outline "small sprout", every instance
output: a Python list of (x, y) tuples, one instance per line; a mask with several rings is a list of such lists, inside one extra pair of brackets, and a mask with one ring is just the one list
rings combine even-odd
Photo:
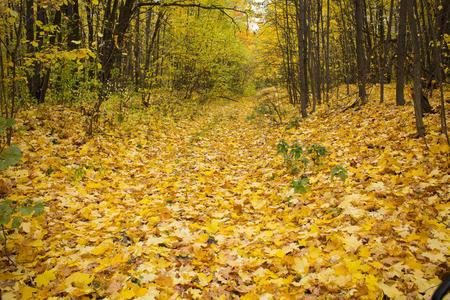
[(344, 183), (347, 177), (347, 170), (341, 165), (336, 165), (331, 171), (331, 179), (333, 180), (335, 176), (338, 176)]
[(294, 188), (294, 192), (297, 193), (305, 194), (306, 192), (310, 191), (309, 182), (309, 178), (304, 175), (303, 175), (301, 179), (297, 180), (293, 180), (290, 185), (290, 187)]

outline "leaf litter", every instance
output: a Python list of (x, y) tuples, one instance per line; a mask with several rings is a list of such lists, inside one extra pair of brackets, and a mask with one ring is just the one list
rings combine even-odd
[[(3, 299), (71, 298), (150, 299), (186, 298), (218, 298), (269, 299), (290, 298), (381, 299), (384, 295), (392, 299), (429, 298), (442, 275), (449, 272), (449, 147), (439, 133), (438, 115), (426, 117), (428, 149), (421, 140), (412, 138), (415, 130), (411, 106), (401, 107), (374, 103), (343, 113), (324, 109), (304, 120), (296, 130), (247, 120), (257, 102), (246, 98), (238, 103), (213, 104), (193, 118), (165, 117), (152, 113), (130, 116), (128, 123), (90, 139), (83, 138), (77, 112), (62, 107), (53, 111), (31, 110), (22, 116), (22, 122), (35, 124), (33, 130), (25, 132), (24, 157), (20, 165), (4, 172), (3, 179), (10, 187), (8, 199), (21, 201), (32, 198), (45, 204), (45, 214), (22, 224), (20, 231), (8, 234), (8, 249), (20, 267), (17, 271), (3, 256), (0, 262), (0, 285)], [(328, 150), (323, 164), (309, 167), (310, 191), (304, 194), (296, 194), (290, 184), (292, 177), (277, 154), (276, 144), (281, 140), (306, 146), (317, 142)], [(337, 165), (343, 165), (348, 172), (345, 182), (330, 177), (330, 170)]]

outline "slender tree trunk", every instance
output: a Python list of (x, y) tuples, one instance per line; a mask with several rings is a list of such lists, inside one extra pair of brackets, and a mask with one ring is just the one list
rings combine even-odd
[(380, 83), (380, 102), (383, 103), (384, 101), (384, 85), (386, 70), (386, 65), (387, 55), (388, 55), (391, 36), (392, 19), (394, 7), (394, 0), (391, 0), (389, 15), (389, 18), (387, 26), (387, 33), (386, 37), (384, 41), (384, 45), (381, 70), (382, 76), (382, 80), (383, 84)]
[(79, 7), (78, 0), (72, 0), (74, 1), (69, 1), (67, 5), (67, 15), (66, 15), (69, 19), (69, 24), (68, 22), (69, 30), (68, 39), (67, 41), (69, 50), (70, 49), (71, 50), (79, 48), (79, 43), (81, 40), (81, 21), (79, 11)]
[(140, 35), (140, 9), (138, 9), (136, 17), (135, 32), (134, 57), (135, 55), (135, 79), (136, 91), (137, 91), (141, 84), (141, 48), (140, 42), (141, 44)]
[(150, 61), (151, 51), (150, 39), (151, 25), (153, 10), (149, 9), (147, 13), (146, 19), (145, 36), (145, 57), (144, 72), (145, 77), (148, 71), (149, 72)]
[(380, 95), (380, 103), (383, 103), (384, 99), (384, 76), (385, 54), (385, 49), (384, 26), (384, 16), (383, 1), (381, 0), (378, 4), (378, 15), (379, 37), (380, 50), (379, 61), (379, 73)]
[(355, 8), (356, 30), (356, 42), (357, 54), (358, 76), (358, 86), (359, 92), (360, 104), (366, 104), (366, 86), (365, 88), (366, 82), (366, 61), (364, 47), (363, 38), (364, 10), (364, 5), (363, 0), (354, 0)]
[[(50, 69), (44, 67), (41, 61), (33, 61), (33, 74), (27, 73), (29, 90), (32, 97), (39, 103), (44, 103), (46, 94), (48, 87)], [(26, 23), (25, 27), (27, 40), (29, 41), (28, 48), (29, 53), (33, 54), (42, 49), (44, 40), (43, 41), (42, 26), (37, 26), (35, 39), (35, 28), (34, 5), (34, 0), (26, 0)], [(36, 20), (38, 21), (43, 25), (48, 25), (48, 20), (45, 9), (40, 5), (38, 3), (36, 10)], [(37, 42), (37, 47), (32, 46), (32, 42)]]
[(439, 28), (439, 18), (436, 18), (436, 22), (434, 28), (432, 25), (431, 16), (430, 18), (431, 10), (428, 1), (425, 1), (425, 5), (429, 19), (429, 24), (430, 28), (431, 36), (433, 40), (433, 44), (432, 51), (433, 49), (432, 60), (432, 74), (431, 78), (436, 78), (439, 85), (440, 97), (441, 112), (440, 116), (441, 122), (441, 132), (446, 136), (447, 142), (450, 146), (450, 141), (448, 133), (445, 105), (444, 97), (443, 84), (443, 79), (442, 48), (444, 43), (443, 36), (438, 36)]
[(396, 86), (396, 105), (405, 105), (404, 93), (405, 71), (406, 45), (406, 24), (407, 12), (408, 0), (400, 0), (399, 22), (398, 24), (397, 47), (397, 60), (396, 71), (397, 75)]
[(340, 13), (342, 25), (342, 32), (343, 40), (344, 44), (342, 48), (343, 52), (345, 69), (345, 77), (346, 89), (347, 97), (350, 93), (350, 89), (349, 85), (350, 85), (349, 79), (350, 75), (350, 61), (348, 53), (349, 52), (348, 50), (349, 46), (347, 40), (347, 32), (346, 23), (344, 18), (344, 14), (342, 5), (341, 0), (338, 1), (338, 2), (340, 10)]
[(330, 51), (329, 43), (330, 33), (330, 0), (327, 0), (327, 27), (326, 40), (327, 38), (326, 45), (326, 54), (325, 58), (326, 62), (325, 61), (326, 67), (326, 102), (328, 105), (329, 101), (329, 97), (330, 81), (329, 61)]
[(418, 38), (418, 34), (416, 22), (417, 21), (414, 17), (414, 12), (413, 5), (416, 0), (409, 0), (407, 5), (408, 15), (408, 22), (410, 26), (411, 32), (411, 37), (413, 44), (414, 66), (414, 98), (413, 96), (415, 114), (416, 124), (418, 135), (420, 137), (425, 137), (425, 129), (422, 117), (422, 111), (421, 102), (422, 94), (421, 73), (422, 65), (421, 67), (420, 52), (420, 43)]
[(321, 105), (322, 101), (321, 94), (321, 73), (320, 52), (320, 22), (322, 14), (322, 8), (321, 1), (323, 0), (317, 0), (317, 10), (316, 31), (316, 75), (315, 86), (318, 104)]
[(297, 29), (297, 33), (299, 64), (300, 95), (301, 111), (302, 117), (307, 117), (308, 92), (307, 85), (307, 42), (305, 38), (306, 32), (306, 16), (305, 5), (304, 0), (296, 0), (295, 5), (296, 3)]
[(93, 23), (92, 0), (87, 0), (85, 5), (86, 11), (87, 22), (88, 32), (88, 48), (91, 48), (94, 41), (94, 32)]

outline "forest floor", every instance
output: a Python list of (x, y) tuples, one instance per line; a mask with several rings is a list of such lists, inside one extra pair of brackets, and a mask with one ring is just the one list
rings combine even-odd
[[(384, 294), (391, 299), (428, 299), (443, 275), (449, 272), (450, 241), (449, 218), (449, 147), (440, 132), (439, 114), (425, 116), (427, 147), (422, 139), (416, 139), (413, 106), (397, 107), (393, 103), (393, 90), (388, 90), (388, 104), (379, 104), (373, 98), (368, 105), (342, 113), (343, 107), (323, 108), (291, 129), (270, 123), (262, 116), (254, 116), (255, 99), (209, 104), (200, 109), (188, 109), (175, 113), (145, 112), (132, 108), (123, 122), (90, 139), (84, 139), (80, 113), (64, 107), (40, 107), (23, 113), (19, 121), (29, 127), (18, 141), (25, 155), (19, 165), (6, 171), (2, 176), (11, 200), (31, 199), (42, 202), (47, 209), (44, 215), (23, 222), (19, 230), (8, 230), (7, 249), (18, 266), (16, 271), (3, 254), (0, 261), (0, 288), (3, 299), (33, 299), (54, 297), (81, 298), (85, 296), (114, 299), (221, 298), (266, 299), (291, 298), (310, 299), (323, 298), (382, 299)], [(283, 140), (291, 145), (296, 141), (306, 150), (311, 143), (324, 146), (328, 152), (316, 165), (312, 163), (298, 175), (292, 175), (276, 147)], [(303, 194), (295, 193), (290, 184), (294, 178), (298, 180), (303, 172), (310, 178), (310, 191)], [(347, 170), (347, 179), (331, 178), (330, 172), (339, 163)], [(436, 109), (440, 104), (433, 98), (432, 104)]]

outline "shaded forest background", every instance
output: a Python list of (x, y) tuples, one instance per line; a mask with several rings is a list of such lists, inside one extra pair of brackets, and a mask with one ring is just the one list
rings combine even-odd
[[(204, 99), (247, 94), (258, 88), (276, 85), (286, 88), (290, 103), (299, 106), (303, 117), (323, 103), (329, 104), (330, 94), (344, 84), (346, 96), (350, 96), (350, 85), (356, 83), (361, 104), (365, 103), (367, 85), (379, 84), (379, 101), (384, 102), (384, 84), (396, 81), (396, 105), (405, 105), (405, 83), (412, 82), (418, 132), (423, 137), (422, 111), (433, 112), (426, 99), (448, 76), (449, 4), (444, 1), (417, 0), (317, 1), (227, 1), (215, 2), (114, 0), (102, 1), (14, 1), (10, 0), (0, 3), (1, 98), (3, 118), (13, 118), (20, 107), (32, 104), (48, 103), (61, 104), (81, 104), (88, 118), (87, 133), (92, 136), (101, 114), (101, 106), (111, 93), (126, 89), (141, 94), (143, 105), (148, 106), (152, 97), (163, 91), (170, 91), (182, 99)], [(445, 114), (442, 109), (442, 127), (445, 127)]]

